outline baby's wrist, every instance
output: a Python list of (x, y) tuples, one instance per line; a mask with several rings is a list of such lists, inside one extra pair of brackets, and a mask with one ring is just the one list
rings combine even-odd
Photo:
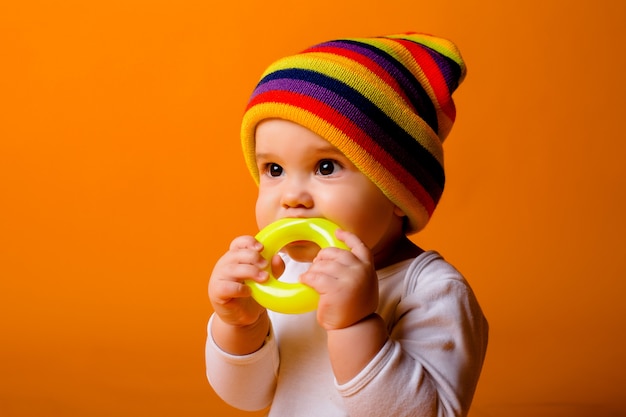
[(212, 330), (213, 338), (215, 342), (222, 350), (235, 355), (240, 355), (249, 354), (259, 349), (263, 346), (264, 341), (269, 333), (270, 323), (269, 317), (266, 310), (259, 317), (255, 322), (246, 325), (230, 323), (217, 316), (213, 323)]

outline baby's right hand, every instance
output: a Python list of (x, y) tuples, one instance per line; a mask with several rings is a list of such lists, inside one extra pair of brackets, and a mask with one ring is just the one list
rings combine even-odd
[(229, 249), (217, 262), (210, 277), (209, 286), (209, 298), (215, 312), (223, 322), (236, 326), (246, 326), (255, 323), (266, 310), (251, 297), (251, 289), (243, 281), (249, 279), (262, 283), (268, 279), (268, 273), (265, 269), (269, 263), (261, 255), (264, 246), (252, 236), (239, 236), (232, 241)]

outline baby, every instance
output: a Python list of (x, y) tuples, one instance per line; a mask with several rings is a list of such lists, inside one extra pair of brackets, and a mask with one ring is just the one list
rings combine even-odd
[[(238, 236), (215, 265), (209, 282), (209, 296), (214, 312), (209, 322), (206, 350), (207, 376), (214, 390), (228, 403), (243, 410), (269, 409), (269, 416), (465, 416), (468, 412), (480, 374), (487, 346), (488, 325), (472, 290), (462, 275), (436, 252), (419, 248), (407, 236), (421, 230), (428, 222), (443, 192), (444, 178), (442, 143), (456, 118), (452, 95), (467, 71), (457, 48), (450, 41), (426, 34), (412, 33), (381, 37), (345, 39), (325, 42), (273, 63), (262, 76), (244, 113), (241, 135), (245, 160), (259, 187), (256, 208), (257, 225), (261, 228), (281, 218), (327, 218), (341, 227), (335, 235), (350, 249), (323, 248), (305, 240), (291, 243), (270, 260), (260, 256), (263, 246), (252, 236)], [(306, 284), (320, 294), (317, 311), (289, 316), (266, 310), (253, 299), (245, 280), (266, 281), (268, 264), (281, 280)]]

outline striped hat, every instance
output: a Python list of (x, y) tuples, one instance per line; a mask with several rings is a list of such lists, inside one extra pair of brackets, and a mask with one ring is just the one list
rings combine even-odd
[(413, 233), (422, 229), (430, 218), (442, 194), (445, 181), (442, 143), (452, 127), (455, 117), (455, 107), (451, 95), (466, 75), (465, 65), (456, 46), (451, 41), (425, 34), (410, 33), (382, 37), (341, 39), (318, 44), (299, 53), (276, 61), (266, 70), (251, 97), (242, 120), (241, 139), (246, 163), (258, 184), (259, 176), (255, 160), (255, 127), (263, 120), (273, 118), (285, 119), (300, 124), (327, 140), (344, 153), (351, 162), (378, 186), (391, 201), (404, 211), (408, 218), (408, 232)]

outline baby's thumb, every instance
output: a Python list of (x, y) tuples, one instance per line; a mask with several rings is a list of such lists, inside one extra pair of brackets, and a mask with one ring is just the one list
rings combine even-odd
[(371, 262), (371, 252), (362, 240), (356, 235), (345, 230), (339, 229), (336, 233), (337, 238), (345, 243), (353, 254), (362, 261)]
[(285, 269), (285, 264), (282, 258), (278, 255), (274, 255), (272, 258), (271, 262), (271, 266), (272, 274), (275, 278), (279, 278), (283, 273)]

